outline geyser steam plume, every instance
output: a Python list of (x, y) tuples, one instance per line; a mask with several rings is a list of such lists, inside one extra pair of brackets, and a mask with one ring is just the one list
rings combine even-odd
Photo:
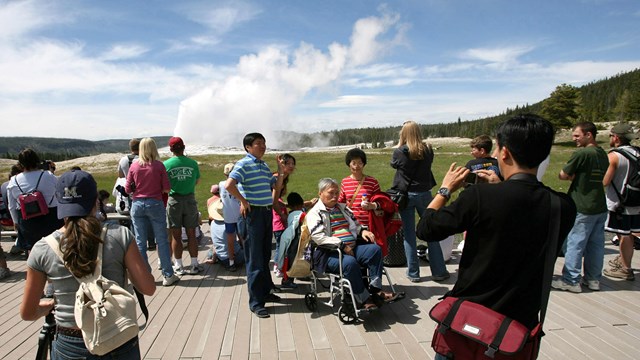
[[(273, 132), (280, 130), (302, 130), (293, 126), (295, 119), (290, 110), (310, 91), (329, 84), (339, 79), (346, 70), (370, 63), (384, 51), (402, 40), (404, 27), (400, 24), (398, 15), (388, 13), (383, 7), (381, 16), (360, 19), (354, 24), (349, 47), (335, 42), (328, 47), (328, 52), (323, 52), (304, 42), (291, 53), (275, 47), (268, 47), (257, 54), (241, 56), (235, 73), (221, 82), (215, 82), (181, 102), (175, 134), (182, 137), (189, 143), (214, 146), (232, 146), (241, 147), (242, 137), (249, 132), (260, 132), (265, 135), (269, 148), (286, 146)], [(385, 40), (379, 38), (394, 27), (395, 37)]]

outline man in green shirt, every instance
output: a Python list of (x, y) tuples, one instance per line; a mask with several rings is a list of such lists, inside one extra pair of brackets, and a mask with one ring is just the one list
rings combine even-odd
[[(199, 225), (199, 217), (195, 193), (195, 186), (199, 182), (200, 174), (198, 165), (196, 161), (184, 156), (185, 145), (181, 137), (172, 137), (169, 141), (169, 146), (174, 156), (165, 161), (164, 165), (167, 171), (171, 187), (167, 204), (167, 222), (173, 238), (172, 247), (175, 259), (174, 269), (177, 275), (196, 274), (201, 270), (197, 260), (198, 246), (195, 235), (196, 229)], [(183, 247), (182, 242), (182, 230), (184, 226), (188, 241), (188, 249), (191, 259), (191, 269), (185, 269), (182, 262)]]
[[(568, 193), (575, 202), (577, 209), (577, 215), (573, 227), (566, 240), (565, 261), (562, 273), (562, 278), (552, 282), (552, 288), (578, 293), (582, 292), (581, 283), (594, 291), (600, 290), (599, 281), (602, 274), (604, 255), (604, 226), (607, 215), (607, 211), (604, 188), (602, 182), (609, 165), (608, 157), (605, 151), (597, 145), (596, 138), (597, 130), (594, 124), (590, 122), (577, 123), (573, 130), (572, 137), (578, 148), (558, 175), (561, 180), (572, 180)], [(583, 258), (584, 260), (584, 275), (581, 282), (581, 277)]]

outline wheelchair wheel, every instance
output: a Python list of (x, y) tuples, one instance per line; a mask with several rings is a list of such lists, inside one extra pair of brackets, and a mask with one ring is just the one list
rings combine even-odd
[(355, 314), (354, 308), (350, 305), (342, 305), (339, 309), (338, 315), (340, 320), (345, 324), (351, 324), (356, 322), (357, 318)]
[(314, 293), (309, 292), (305, 296), (305, 304), (308, 309), (313, 312), (317, 310), (317, 295)]

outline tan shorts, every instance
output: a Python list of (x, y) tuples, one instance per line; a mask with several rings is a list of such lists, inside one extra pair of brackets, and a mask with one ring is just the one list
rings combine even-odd
[(199, 225), (197, 202), (194, 194), (184, 195), (174, 195), (169, 196), (167, 204), (167, 224), (169, 228), (181, 228), (183, 227), (188, 229), (195, 228)]

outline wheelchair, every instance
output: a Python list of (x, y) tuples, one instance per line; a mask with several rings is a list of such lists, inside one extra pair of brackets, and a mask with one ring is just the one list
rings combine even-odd
[[(342, 263), (343, 254), (342, 250), (335, 248), (325, 248), (325, 249), (338, 252), (339, 268), (339, 273), (334, 273), (328, 272), (324, 273), (320, 273), (313, 269), (311, 271), (311, 277), (310, 290), (305, 296), (305, 304), (308, 309), (313, 312), (317, 310), (318, 302), (318, 291), (321, 287), (329, 290), (328, 299), (320, 302), (334, 309), (334, 304), (340, 304), (337, 314), (341, 322), (345, 324), (353, 324), (360, 320), (361, 314), (370, 312), (370, 310), (364, 309), (359, 309), (352, 288), (351, 282), (343, 276)], [(387, 280), (392, 292), (395, 293), (395, 289), (387, 270), (383, 266), (382, 274)], [(360, 267), (363, 274), (363, 280), (367, 285), (369, 277), (365, 267)], [(325, 286), (322, 282), (322, 277), (328, 277), (329, 285)]]

